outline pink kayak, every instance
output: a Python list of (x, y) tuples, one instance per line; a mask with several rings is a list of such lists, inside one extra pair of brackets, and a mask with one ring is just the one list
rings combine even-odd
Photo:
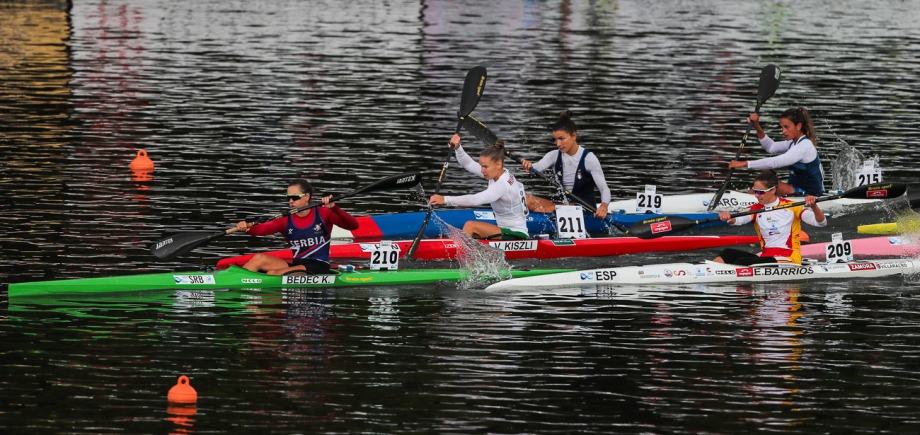
[[(908, 239), (897, 236), (881, 236), (879, 237), (874, 237), (845, 240), (850, 242), (854, 258), (856, 259), (906, 257), (916, 257), (920, 251), (920, 245)], [(814, 243), (801, 246), (801, 254), (803, 258), (810, 258), (822, 261), (826, 260), (828, 247), (829, 243)]]

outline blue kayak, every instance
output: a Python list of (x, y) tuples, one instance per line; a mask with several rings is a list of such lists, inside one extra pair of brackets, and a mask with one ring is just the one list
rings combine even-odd
[[(360, 226), (357, 230), (349, 231), (334, 226), (332, 238), (379, 239), (403, 239), (415, 237), (424, 221), (427, 212), (408, 212), (357, 217)], [(436, 238), (447, 232), (441, 226), (439, 220), (456, 228), (462, 228), (466, 221), (480, 221), (495, 224), (494, 214), (491, 209), (436, 209), (423, 237), (428, 238)], [(592, 235), (600, 235), (621, 234), (610, 222), (615, 222), (627, 228), (638, 221), (663, 216), (659, 214), (610, 213), (604, 221), (589, 214), (585, 214), (586, 231)], [(540, 234), (554, 234), (556, 230), (555, 215), (551, 213), (539, 213), (531, 212), (527, 217), (528, 231), (533, 236)], [(680, 213), (670, 216), (678, 216), (695, 221), (717, 217), (718, 213)], [(721, 220), (699, 224), (697, 228), (720, 225), (725, 225)]]

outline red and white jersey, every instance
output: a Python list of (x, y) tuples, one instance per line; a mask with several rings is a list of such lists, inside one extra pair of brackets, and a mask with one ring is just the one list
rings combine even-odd
[(743, 225), (756, 220), (755, 230), (759, 236), (762, 250), (760, 257), (774, 257), (780, 260), (784, 259), (801, 265), (800, 240), (801, 225), (803, 221), (813, 226), (821, 227), (826, 226), (827, 221), (817, 222), (814, 213), (811, 209), (801, 206), (772, 210), (774, 208), (782, 204), (788, 204), (793, 202), (784, 198), (780, 198), (768, 205), (755, 204), (750, 207), (750, 211), (763, 210), (769, 211), (735, 218), (735, 225)]

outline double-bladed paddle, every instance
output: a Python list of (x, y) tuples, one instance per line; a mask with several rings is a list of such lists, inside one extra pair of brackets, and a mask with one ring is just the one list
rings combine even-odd
[[(487, 71), (484, 66), (476, 66), (468, 71), (464, 83), (461, 95), (460, 109), (457, 113), (458, 123), (454, 134), (459, 133), (461, 126), (461, 121), (470, 114), (479, 102), (486, 83)], [(412, 259), (424, 234), (430, 219), (433, 209), (429, 203), (429, 209), (423, 222), (407, 253), (407, 258)], [(439, 194), (443, 179), (454, 151), (452, 147), (448, 147), (448, 152), (437, 182), (434, 194)]]
[[(186, 254), (194, 249), (207, 244), (215, 239), (239, 231), (234, 227), (223, 231), (215, 232), (193, 232), (179, 233), (165, 238), (151, 245), (150, 250), (153, 255), (160, 259), (170, 259), (177, 256)], [(391, 176), (380, 180), (372, 184), (332, 198), (331, 203), (360, 194), (383, 190), (411, 187), (420, 183), (420, 176), (418, 172), (413, 172)], [(321, 203), (301, 207), (270, 216), (264, 217), (252, 223), (257, 224), (294, 214), (324, 205)]]
[[(461, 120), (462, 127), (488, 146), (493, 146), (499, 140), (497, 136), (481, 122), (471, 115)], [(539, 176), (545, 181), (558, 188), (567, 197), (578, 203), (591, 213), (595, 213), (597, 210), (596, 206), (575, 195), (561, 186), (555, 178), (542, 172), (538, 171), (531, 167), (530, 172)], [(625, 226), (611, 219), (607, 216), (606, 221), (622, 232), (627, 232), (628, 230)], [(523, 159), (512, 154), (506, 146), (503, 150), (505, 156), (520, 163)]]
[[(781, 70), (776, 66), (771, 64), (764, 67), (761, 72), (755, 109), (753, 113), (759, 113), (760, 106), (773, 96), (779, 85), (781, 74)], [(710, 202), (707, 210), (711, 211), (716, 208), (725, 192), (733, 173), (734, 169), (732, 167), (729, 171), (723, 183)], [(750, 132), (753, 126), (753, 122), (749, 121), (747, 130), (743, 136), (738, 150), (733, 160), (738, 160), (744, 148)]]
[[(632, 224), (629, 229), (630, 234), (643, 239), (651, 239), (690, 229), (700, 224), (722, 220), (718, 217), (709, 218), (700, 220), (693, 220), (677, 216), (662, 216), (643, 220)], [(856, 187), (841, 193), (816, 198), (816, 202), (842, 198), (853, 199), (885, 199), (898, 197), (906, 193), (907, 187), (905, 183), (875, 183)], [(805, 205), (805, 201), (798, 201), (758, 210), (752, 210), (730, 214), (732, 218)]]

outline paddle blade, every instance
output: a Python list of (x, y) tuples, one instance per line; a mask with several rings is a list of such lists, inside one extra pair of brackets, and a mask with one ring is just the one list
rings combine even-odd
[(420, 174), (417, 172), (410, 172), (387, 177), (369, 185), (341, 195), (332, 200), (342, 199), (362, 193), (384, 190), (405, 188), (412, 187), (420, 183)]
[(472, 116), (470, 115), (461, 119), (460, 123), (465, 130), (477, 138), (487, 146), (493, 146), (498, 141), (498, 137), (482, 123)]
[(469, 70), (465, 79), (461, 96), (461, 101), (460, 108), (458, 112), (458, 118), (462, 118), (470, 114), (479, 102), (486, 83), (487, 71), (484, 66), (476, 66)]
[(876, 183), (862, 186), (851, 189), (841, 194), (841, 198), (856, 199), (884, 199), (900, 197), (906, 193), (907, 189), (907, 185), (903, 183)]
[(758, 92), (758, 106), (762, 104), (772, 97), (778, 88), (781, 76), (781, 70), (775, 65), (771, 64), (764, 67), (761, 73)]
[(181, 233), (170, 236), (156, 242), (150, 246), (150, 251), (156, 258), (164, 260), (188, 253), (198, 247), (205, 245), (215, 238), (225, 235), (226, 232), (209, 233), (201, 232), (191, 232), (187, 233)]
[(630, 235), (645, 239), (653, 239), (689, 229), (697, 225), (697, 221), (690, 220), (679, 216), (661, 216), (654, 218), (646, 219), (635, 223), (630, 226), (628, 232)]
[[(780, 69), (775, 65), (770, 64), (764, 67), (761, 72), (758, 88), (758, 95), (754, 113), (758, 113), (762, 104), (768, 99), (774, 95), (779, 85), (781, 74)], [(707, 210), (712, 211), (717, 207), (728, 186), (734, 171), (730, 169), (725, 180), (710, 202)], [(746, 141), (753, 126), (753, 122), (749, 122), (748, 127), (742, 138), (740, 146), (735, 155), (734, 160), (738, 160), (745, 146)]]
[(725, 181), (720, 187), (715, 194), (711, 200), (706, 210), (712, 212), (719, 204), (727, 188), (729, 179), (730, 180), (733, 173), (733, 170), (730, 169)]

